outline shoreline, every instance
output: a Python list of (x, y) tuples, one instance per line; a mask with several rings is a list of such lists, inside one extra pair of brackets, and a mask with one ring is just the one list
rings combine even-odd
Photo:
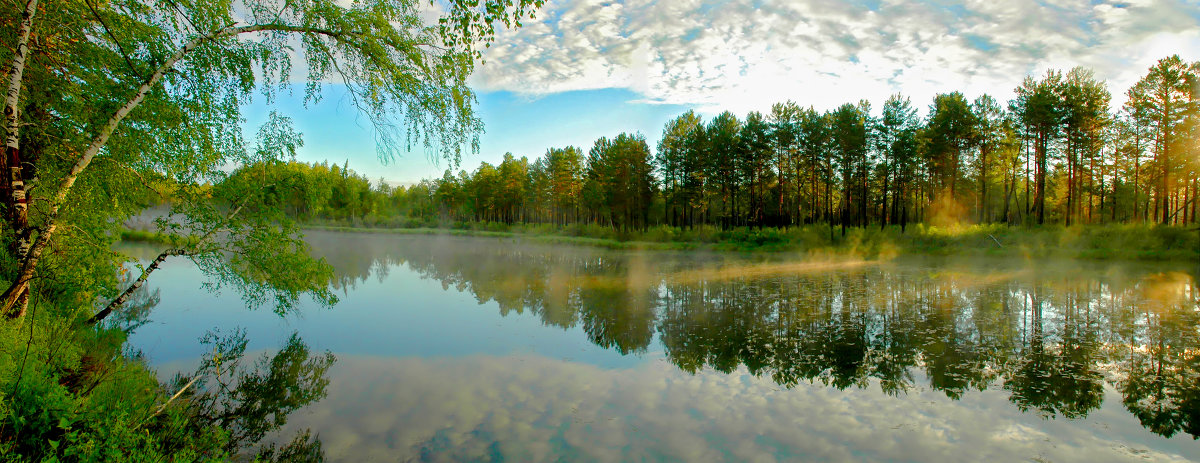
[[(1111, 260), (1200, 262), (1200, 232), (1173, 227), (1110, 225), (1065, 227), (1055, 226), (1032, 228), (997, 226), (971, 226), (950, 230), (920, 225), (911, 227), (903, 234), (897, 227), (890, 229), (866, 228), (848, 229), (844, 238), (836, 230), (832, 239), (826, 234), (828, 227), (823, 225), (798, 227), (790, 229), (737, 229), (719, 232), (702, 240), (673, 240), (658, 233), (655, 240), (583, 236), (564, 233), (564, 229), (551, 230), (547, 227), (513, 225), (517, 230), (484, 230), (473, 228), (391, 228), (306, 224), (302, 230), (401, 235), (429, 235), (510, 238), (539, 243), (579, 245), (623, 250), (731, 252), (736, 253), (772, 253), (795, 252), (837, 256), (892, 257), (903, 255), (942, 255), (1041, 258), (1064, 258), (1101, 261)], [(653, 234), (655, 229), (640, 234)]]
[[(1183, 228), (1129, 225), (1048, 226), (1031, 228), (999, 226), (970, 226), (948, 229), (915, 225), (902, 234), (897, 227), (848, 229), (844, 238), (836, 228), (831, 238), (825, 225), (795, 227), (788, 229), (736, 229), (721, 231), (713, 229), (694, 231), (659, 227), (625, 237), (589, 236), (585, 234), (613, 234), (612, 230), (600, 227), (585, 229), (539, 225), (513, 225), (500, 230), (496, 224), (472, 224), (478, 228), (392, 228), (315, 224), (303, 224), (301, 230), (394, 235), (429, 235), (518, 239), (527, 242), (584, 246), (621, 250), (688, 252), (771, 253), (806, 253), (825, 256), (894, 257), (905, 255), (1013, 257), (1024, 258), (1061, 258), (1098, 261), (1118, 260), (1152, 262), (1200, 262), (1200, 232)], [(120, 234), (122, 241), (172, 244), (179, 242), (174, 237), (147, 230), (126, 230)]]

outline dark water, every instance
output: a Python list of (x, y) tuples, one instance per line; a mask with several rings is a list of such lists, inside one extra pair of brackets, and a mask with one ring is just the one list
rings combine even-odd
[(201, 276), (187, 261), (175, 261), (154, 277), (162, 299), (149, 324), (139, 329), (131, 341), (165, 372), (186, 369), (202, 353), (197, 338), (211, 328), (246, 327), (253, 348), (272, 349), (297, 330), (311, 346), (336, 354), (328, 398), (294, 415), (287, 428), (313, 428), (334, 461), (722, 461), (1192, 461), (1200, 455), (1200, 297), (1195, 264), (1149, 264), (937, 258), (909, 258), (880, 262), (811, 259), (798, 256), (750, 256), (620, 252), (578, 247), (522, 244), (506, 239), (311, 233), (310, 242), (338, 269), (340, 302), (332, 311), (310, 307), (282, 319), (266, 310), (248, 312), (235, 294), (211, 295), (200, 288)]

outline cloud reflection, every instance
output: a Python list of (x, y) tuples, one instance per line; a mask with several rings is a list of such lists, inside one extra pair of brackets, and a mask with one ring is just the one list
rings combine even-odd
[[(328, 456), (335, 461), (646, 461), (779, 461), (1029, 461), (1188, 461), (1181, 454), (1195, 444), (1189, 439), (1165, 440), (1146, 434), (1132, 417), (1120, 410), (1119, 399), (1093, 414), (1084, 426), (1064, 420), (1045, 420), (1013, 410), (1003, 392), (985, 391), (971, 401), (955, 401), (923, 387), (909, 392), (908, 400), (895, 400), (874, 387), (842, 390), (804, 383), (789, 391), (740, 369), (732, 375), (706, 370), (691, 376), (658, 359), (634, 368), (613, 370), (537, 356), (473, 356), (454, 358), (420, 358), (342, 357), (336, 367), (328, 398), (293, 418), (292, 427), (319, 429)], [(1145, 445), (1148, 440), (1167, 450), (1148, 450)]]

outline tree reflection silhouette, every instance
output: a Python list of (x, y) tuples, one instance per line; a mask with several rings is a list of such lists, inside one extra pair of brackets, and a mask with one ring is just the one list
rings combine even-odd
[[(1009, 261), (971, 264), (920, 263), (838, 267), (812, 272), (768, 272), (743, 258), (666, 254), (650, 255), (585, 248), (521, 244), (492, 239), (374, 237), (384, 244), (363, 245), (373, 257), (327, 255), (349, 285), (366, 280), (380, 268), (403, 264), (422, 276), (471, 294), (481, 303), (495, 301), (503, 314), (531, 312), (547, 326), (582, 330), (593, 344), (625, 354), (648, 352), (657, 337), (667, 360), (685, 372), (709, 369), (729, 373), (741, 368), (790, 389), (806, 381), (838, 388), (878, 386), (887, 395), (901, 395), (922, 382), (956, 401), (974, 390), (1002, 387), (1017, 408), (1047, 417), (1083, 418), (1102, 404), (1106, 382), (1123, 395), (1123, 403), (1147, 429), (1167, 437), (1179, 432), (1200, 436), (1200, 295), (1193, 275), (1157, 272), (1152, 268), (1123, 271), (1050, 268)], [(688, 278), (673, 277), (686, 270)]]
[(1197, 306), (1197, 285), (1180, 275), (1158, 274), (1144, 278), (1136, 289), (1144, 301), (1131, 309), (1136, 315), (1136, 323), (1141, 329), (1127, 331), (1126, 348), (1120, 349), (1112, 357), (1122, 365), (1122, 375), (1116, 386), (1123, 396), (1123, 403), (1139, 420), (1141, 424), (1154, 432), (1168, 437), (1182, 431), (1196, 438), (1200, 435), (1200, 310)]
[(1101, 376), (1095, 365), (1099, 359), (1096, 350), (1098, 346), (1094, 335), (1079, 319), (1079, 314), (1069, 303), (1064, 312), (1067, 321), (1061, 325), (1061, 342), (1048, 348), (1043, 311), (1044, 300), (1039, 287), (1035, 287), (1031, 297), (1032, 334), (1027, 345), (1022, 348), (1022, 356), (1016, 360), (1017, 365), (1007, 377), (1004, 388), (1012, 392), (1010, 400), (1024, 411), (1034, 409), (1047, 416), (1061, 415), (1070, 418), (1080, 418), (1100, 406), (1103, 395)]

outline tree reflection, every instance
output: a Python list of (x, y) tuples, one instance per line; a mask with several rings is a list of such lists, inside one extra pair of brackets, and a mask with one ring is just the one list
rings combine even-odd
[(1099, 359), (1096, 350), (1098, 346), (1095, 337), (1086, 324), (1078, 323), (1080, 314), (1068, 303), (1064, 312), (1067, 321), (1061, 324), (1061, 342), (1055, 343), (1048, 339), (1043, 318), (1044, 302), (1040, 287), (1035, 287), (1031, 296), (1031, 323), (1032, 331), (1028, 343), (1021, 347), (1021, 355), (1005, 381), (1004, 388), (1012, 392), (1010, 400), (1022, 410), (1036, 410), (1047, 416), (1061, 415), (1070, 418), (1084, 417), (1092, 410), (1100, 406), (1103, 393), (1100, 374), (1095, 365)]
[[(226, 451), (235, 454), (252, 449), (267, 436), (285, 425), (290, 414), (325, 397), (329, 382), (327, 374), (335, 359), (329, 352), (314, 354), (295, 332), (280, 350), (272, 355), (263, 355), (252, 365), (244, 364), (247, 341), (244, 330), (225, 336), (211, 331), (200, 341), (213, 349), (202, 358), (200, 365), (192, 375), (177, 375), (168, 385), (168, 391), (179, 391), (154, 414), (146, 426), (158, 429), (163, 435), (184, 438), (201, 434), (205, 429), (222, 429), (225, 433)], [(323, 453), (319, 439), (305, 430), (283, 446), (271, 444), (258, 448), (258, 461), (323, 461)], [(174, 406), (170, 413), (161, 413)]]
[(760, 262), (740, 258), (667, 254), (650, 255), (582, 248), (522, 245), (505, 240), (440, 238), (411, 246), (381, 237), (382, 244), (367, 245), (375, 260), (351, 256), (349, 270), (333, 255), (329, 257), (350, 282), (367, 280), (376, 270), (403, 264), (422, 276), (471, 294), (481, 303), (495, 302), (502, 314), (531, 312), (547, 326), (581, 330), (594, 344), (626, 354), (648, 351), (658, 340), (667, 360), (686, 372), (745, 370), (789, 388), (805, 382), (841, 388), (878, 386), (885, 393), (896, 396), (922, 385), (956, 400), (976, 390), (1003, 388), (1017, 408), (1049, 417), (1082, 418), (1101, 405), (1106, 383), (1121, 393), (1126, 407), (1151, 431), (1167, 436), (1180, 432), (1200, 436), (1200, 294), (1193, 274), (1155, 272), (1154, 268), (1088, 271), (1077, 267), (1053, 268), (1009, 261), (974, 264), (927, 262), (832, 267), (824, 271), (766, 271)]
[(1151, 431), (1168, 437), (1182, 431), (1196, 438), (1200, 435), (1200, 331), (1200, 314), (1196, 283), (1186, 275), (1172, 273), (1152, 275), (1142, 280), (1134, 292), (1141, 298), (1141, 303), (1126, 309), (1136, 314), (1135, 323), (1140, 329), (1130, 331), (1122, 348), (1116, 349), (1113, 356), (1122, 366), (1117, 386), (1123, 395), (1123, 404)]

